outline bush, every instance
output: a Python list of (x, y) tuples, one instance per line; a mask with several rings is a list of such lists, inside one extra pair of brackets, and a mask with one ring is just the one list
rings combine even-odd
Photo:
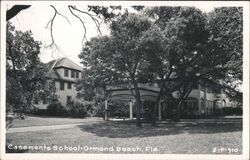
[(73, 101), (71, 102), (67, 105), (67, 107), (68, 113), (70, 117), (84, 118), (88, 116), (88, 112), (87, 112), (90, 107), (91, 109), (91, 104), (86, 103), (86, 102), (77, 101)]
[(48, 105), (47, 109), (46, 110), (36, 109), (33, 110), (32, 114), (42, 116), (58, 116), (65, 117), (65, 116), (77, 118), (94, 117), (102, 117), (104, 114), (104, 103), (95, 101), (83, 101), (79, 99), (77, 99), (75, 100), (70, 102), (67, 106), (63, 106), (59, 101), (54, 101), (52, 104)]
[(242, 108), (227, 107), (223, 108), (223, 115), (242, 115)]
[(110, 103), (109, 101), (108, 109), (110, 118), (111, 117), (115, 117), (120, 118), (129, 117), (129, 109), (128, 104), (123, 103), (119, 103), (115, 101), (111, 101)]
[(50, 116), (68, 116), (68, 114), (67, 109), (63, 106), (62, 105), (60, 102), (56, 101), (52, 103), (53, 104), (48, 105), (47, 110), (47, 114)]

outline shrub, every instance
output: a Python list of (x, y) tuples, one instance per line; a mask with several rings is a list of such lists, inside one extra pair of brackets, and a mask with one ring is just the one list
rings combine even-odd
[(82, 102), (78, 100), (76, 100), (71, 102), (67, 105), (67, 108), (69, 116), (74, 117), (80, 118), (84, 118), (88, 116), (88, 112), (87, 112), (90, 107), (91, 109), (90, 104), (86, 103), (87, 102)]
[(129, 109), (128, 104), (116, 102), (117, 101), (111, 101), (108, 106), (109, 114), (110, 117), (115, 117), (119, 118), (124, 117), (129, 117)]
[(227, 107), (223, 108), (223, 115), (242, 115), (242, 108)]
[(62, 105), (60, 102), (56, 101), (48, 105), (47, 110), (47, 114), (51, 116), (68, 116), (68, 113), (65, 107), (63, 106)]

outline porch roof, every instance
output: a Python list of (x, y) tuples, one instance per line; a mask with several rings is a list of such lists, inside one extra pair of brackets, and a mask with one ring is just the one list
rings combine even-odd
[[(131, 101), (135, 101), (135, 97), (132, 93), (132, 91), (135, 95), (135, 90), (132, 86), (132, 88), (128, 85), (121, 85), (119, 86), (111, 86), (107, 87), (107, 91), (109, 92), (109, 98), (112, 100), (114, 100), (126, 102)], [(155, 86), (142, 84), (138, 84), (139, 91), (141, 96), (141, 100), (144, 101), (150, 101), (155, 102), (159, 93), (160, 89), (159, 88)]]

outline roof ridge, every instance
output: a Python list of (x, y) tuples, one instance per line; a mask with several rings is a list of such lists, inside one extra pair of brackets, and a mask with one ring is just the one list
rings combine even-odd
[(73, 63), (79, 67), (82, 68), (84, 68), (74, 62), (68, 58), (66, 59), (68, 59)]
[(58, 63), (59, 59), (55, 59), (57, 60), (54, 60), (54, 62), (51, 68), (51, 70), (54, 70), (54, 66)]
[(50, 65), (53, 67), (51, 68), (57, 67), (61, 66), (59, 65), (70, 63), (74, 66), (76, 66), (72, 69), (77, 68), (79, 69), (76, 69), (80, 71), (84, 68), (82, 67), (70, 59), (66, 57), (64, 57), (62, 58), (55, 59), (53, 60), (48, 62), (47, 64), (52, 63), (54, 64)]
[(46, 63), (49, 63), (53, 61), (58, 61), (58, 60), (63, 58), (59, 58), (52, 60)]

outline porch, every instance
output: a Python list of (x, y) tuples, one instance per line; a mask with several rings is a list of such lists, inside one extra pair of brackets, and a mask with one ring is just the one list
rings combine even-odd
[[(129, 109), (129, 118), (131, 121), (134, 117), (133, 118), (133, 114), (135, 110), (135, 104), (136, 100), (134, 94), (135, 96), (135, 89), (130, 85), (122, 84), (118, 84), (120, 85), (116, 85), (108, 86), (107, 89), (108, 97), (105, 101), (105, 111), (104, 120), (109, 120), (109, 102), (112, 101), (117, 101), (121, 103), (127, 104), (127, 105)], [(138, 84), (138, 86), (140, 94), (142, 106), (141, 111), (141, 113), (145, 113), (145, 110), (149, 109), (147, 105), (146, 107), (146, 103), (156, 103), (156, 100), (160, 90), (157, 85), (153, 84)], [(158, 120), (161, 120), (162, 118), (162, 105), (161, 101), (158, 105), (157, 103), (158, 109), (157, 107), (158, 113)]]

